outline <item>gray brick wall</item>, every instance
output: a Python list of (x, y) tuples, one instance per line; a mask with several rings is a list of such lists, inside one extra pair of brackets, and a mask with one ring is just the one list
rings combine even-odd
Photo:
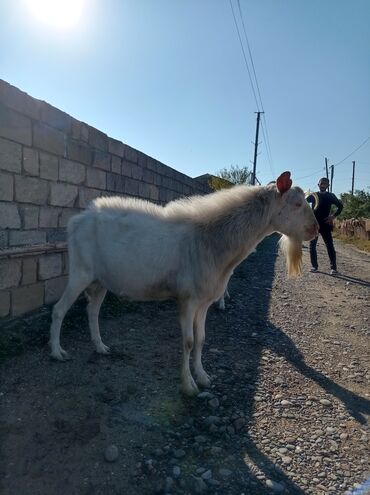
[(77, 120), (45, 102), (35, 99), (0, 79), (0, 317), (14, 317), (35, 309), (45, 304), (53, 303), (60, 297), (67, 280), (66, 226), (70, 218), (88, 206), (89, 202), (96, 197), (113, 194), (138, 197), (160, 203), (165, 203), (178, 197), (209, 192), (207, 186), (183, 174), (118, 140), (109, 137), (103, 132)]

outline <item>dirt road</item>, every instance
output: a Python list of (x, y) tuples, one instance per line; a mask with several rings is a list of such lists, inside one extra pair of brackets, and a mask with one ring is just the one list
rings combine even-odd
[(365, 480), (369, 470), (368, 431), (367, 422), (370, 413), (369, 368), (369, 306), (370, 256), (337, 243), (339, 276), (328, 276), (328, 258), (319, 243), (319, 262), (324, 272), (309, 274), (308, 251), (304, 250), (305, 275), (299, 280), (287, 280), (284, 260), (278, 253), (275, 237), (271, 237), (259, 246), (256, 253), (240, 266), (230, 282), (231, 298), (224, 313), (212, 307), (208, 315), (204, 365), (213, 378), (212, 388), (195, 399), (185, 399), (179, 393), (180, 336), (174, 303), (120, 304), (112, 296), (103, 308), (101, 322), (103, 340), (115, 350), (109, 358), (92, 353), (82, 301), (72, 310), (64, 326), (62, 342), (73, 358), (62, 364), (50, 360), (46, 344), (49, 319), (48, 310), (18, 321), (16, 326), (7, 325), (1, 332), (2, 355), (10, 355), (0, 363), (0, 494), (5, 495), (125, 495), (209, 493), (223, 495), (286, 493), (293, 494), (343, 494)]

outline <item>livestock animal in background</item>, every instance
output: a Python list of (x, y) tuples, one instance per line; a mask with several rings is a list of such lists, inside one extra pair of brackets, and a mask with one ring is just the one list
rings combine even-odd
[[(98, 353), (107, 354), (110, 350), (101, 340), (98, 319), (99, 311), (107, 290), (125, 298), (137, 301), (146, 301), (176, 299), (179, 307), (179, 318), (182, 331), (183, 352), (181, 368), (181, 389), (185, 394), (195, 395), (199, 392), (198, 385), (204, 387), (210, 385), (210, 379), (202, 366), (202, 349), (205, 337), (205, 321), (209, 306), (223, 295), (235, 267), (243, 261), (263, 238), (276, 231), (282, 233), (281, 246), (286, 256), (289, 276), (295, 276), (301, 272), (302, 254), (302, 240), (308, 241), (318, 235), (318, 225), (301, 189), (292, 185), (289, 172), (284, 172), (275, 183), (267, 186), (237, 186), (210, 194), (172, 201), (163, 207), (146, 201), (117, 197), (97, 198), (88, 209), (71, 219), (68, 226), (69, 268), (68, 284), (60, 300), (53, 308), (50, 336), (51, 356), (62, 361), (67, 355), (60, 345), (61, 324), (67, 311), (82, 291), (86, 290), (89, 302), (87, 308), (91, 337)], [(193, 362), (195, 381), (190, 370), (189, 358), (194, 346)]]

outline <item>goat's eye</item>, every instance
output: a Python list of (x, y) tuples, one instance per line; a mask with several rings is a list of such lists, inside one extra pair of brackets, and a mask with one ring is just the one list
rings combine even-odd
[(302, 206), (302, 203), (300, 202), (298, 202), (294, 205), (299, 208), (300, 207)]

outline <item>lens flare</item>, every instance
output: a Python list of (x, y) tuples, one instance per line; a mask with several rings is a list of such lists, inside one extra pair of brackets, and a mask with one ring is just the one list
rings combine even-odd
[(84, 5), (84, 0), (26, 0), (27, 7), (31, 14), (38, 20), (50, 26), (63, 29), (69, 28), (77, 24), (81, 17)]

